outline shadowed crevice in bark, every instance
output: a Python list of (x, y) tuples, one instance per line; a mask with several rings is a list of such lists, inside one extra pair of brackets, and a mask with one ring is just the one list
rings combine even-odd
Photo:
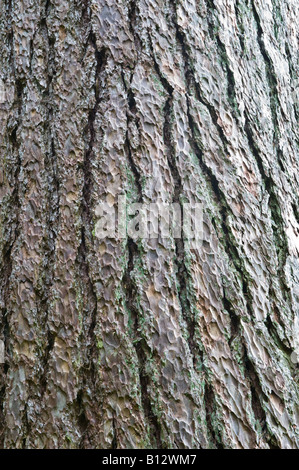
[(229, 313), (231, 320), (231, 334), (229, 342), (231, 348), (235, 338), (239, 338), (241, 340), (242, 348), (242, 360), (246, 374), (246, 378), (248, 381), (250, 386), (251, 402), (252, 409), (256, 420), (260, 428), (259, 434), (260, 432), (268, 444), (270, 448), (279, 448), (274, 436), (270, 434), (267, 426), (266, 413), (264, 407), (264, 402), (268, 403), (268, 399), (262, 389), (260, 381), (254, 366), (248, 355), (245, 341), (242, 330), (240, 319), (235, 313), (231, 303), (225, 296), (223, 299), (223, 304), (225, 308)]
[[(276, 185), (273, 179), (271, 172), (265, 170), (261, 154), (255, 141), (252, 129), (249, 123), (249, 118), (246, 116), (245, 130), (248, 140), (249, 145), (255, 158), (266, 189), (269, 195), (269, 206), (272, 222), (273, 232), (278, 260), (278, 275), (285, 301), (289, 303), (292, 310), (292, 304), (285, 276), (284, 270), (288, 254), (289, 254), (285, 223), (281, 213), (280, 203), (276, 193)], [(257, 29), (257, 39), (264, 62), (269, 91), (270, 105), (273, 127), (273, 144), (275, 148), (278, 163), (281, 162), (281, 151), (279, 145), (280, 134), (277, 110), (280, 106), (278, 92), (278, 84), (273, 64), (266, 49), (263, 37), (263, 32), (261, 22), (255, 6), (254, 0), (251, 0), (252, 9)]]
[(266, 173), (259, 149), (254, 139), (254, 135), (247, 116), (244, 128), (250, 149), (254, 157), (266, 190), (269, 196), (269, 208), (271, 219), (275, 249), (277, 254), (278, 264), (277, 273), (280, 284), (282, 288), (281, 291), (286, 302), (289, 302), (291, 308), (292, 308), (292, 304), (289, 293), (289, 289), (286, 282), (284, 270), (287, 257), (289, 253), (288, 244), (285, 229), (285, 222), (281, 212), (280, 203), (276, 194), (276, 186), (271, 174), (266, 174)]
[(238, 35), (241, 48), (242, 52), (242, 55), (244, 55), (246, 51), (246, 41), (245, 30), (243, 22), (242, 8), (243, 4), (242, 0), (236, 0), (235, 5), (235, 10), (236, 18), (238, 29)]
[[(192, 57), (191, 53), (190, 46), (186, 37), (185, 31), (181, 29), (179, 25), (177, 16), (178, 14), (177, 10), (175, 10), (175, 20), (176, 20), (174, 24), (176, 32), (176, 38), (177, 42), (180, 46), (182, 55), (182, 63), (185, 77), (185, 81), (188, 93), (190, 93), (193, 89), (196, 99), (207, 108), (213, 123), (219, 134), (224, 149), (227, 154), (228, 140), (224, 133), (222, 128), (218, 122), (218, 118), (216, 109), (214, 107), (202, 94), (199, 83), (197, 81), (195, 76), (194, 67), (192, 63)], [(233, 89), (234, 92), (234, 86)]]
[(47, 336), (47, 344), (44, 353), (43, 361), (41, 371), (42, 369), (42, 374), (40, 380), (41, 393), (41, 397), (43, 397), (46, 391), (48, 376), (47, 378), (49, 367), (49, 363), (51, 355), (51, 353), (54, 347), (55, 339), (56, 335), (50, 331), (48, 331)]
[(193, 89), (195, 94), (196, 99), (208, 109), (211, 118), (213, 123), (219, 134), (224, 149), (227, 154), (228, 140), (224, 133), (222, 128), (218, 122), (218, 118), (217, 113), (215, 109), (202, 95), (199, 84), (197, 83), (194, 72), (192, 68), (192, 61), (191, 57), (188, 52), (188, 44), (184, 37), (184, 32), (181, 32), (178, 24), (175, 24), (176, 28), (176, 36), (178, 43), (181, 47), (183, 62), (185, 78), (188, 93)]
[(264, 62), (265, 66), (266, 76), (268, 84), (270, 101), (270, 106), (273, 124), (274, 131), (273, 140), (277, 152), (279, 149), (279, 142), (278, 140), (280, 135), (278, 119), (277, 114), (277, 108), (280, 106), (278, 94), (278, 85), (276, 76), (273, 64), (271, 59), (266, 49), (264, 41), (263, 36), (264, 35), (259, 16), (256, 9), (254, 0), (251, 0), (252, 9), (257, 29), (257, 39)]
[[(195, 367), (200, 353), (199, 348), (196, 344), (194, 339), (196, 326), (194, 316), (188, 295), (187, 282), (188, 284), (188, 272), (184, 261), (185, 259), (185, 250), (183, 234), (182, 233), (182, 238), (174, 238), (176, 259), (175, 261), (176, 267), (176, 278), (178, 283), (177, 292), (180, 303), (182, 314), (187, 326), (188, 332), (188, 343), (194, 366)], [(181, 197), (183, 193), (183, 186), (179, 171), (176, 164), (174, 144), (172, 138), (172, 123), (171, 125), (172, 116), (173, 98), (172, 94), (173, 90), (169, 89), (170, 93), (164, 108), (164, 115), (165, 117), (163, 133), (167, 156), (168, 163), (172, 176), (174, 184), (173, 198), (172, 202), (178, 204), (179, 204), (181, 217), (183, 208), (182, 209)]]
[[(189, 126), (191, 130), (192, 136), (189, 142), (194, 153), (198, 158), (202, 169), (213, 189), (221, 215), (222, 220), (221, 225), (224, 237), (219, 233), (216, 223), (215, 229), (237, 273), (242, 286), (243, 295), (248, 311), (252, 317), (254, 316), (253, 307), (253, 301), (250, 288), (250, 277), (245, 267), (244, 261), (238, 250), (238, 245), (230, 229), (227, 216), (232, 215), (223, 193), (216, 178), (203, 160), (202, 146), (197, 144), (196, 125), (190, 113), (190, 101), (187, 96)], [(212, 106), (202, 98), (199, 86), (194, 78), (192, 67), (189, 65), (191, 61), (186, 49), (184, 38), (182, 33), (178, 29), (177, 36), (182, 48), (185, 66), (185, 73), (186, 81), (189, 90), (193, 88), (196, 98), (207, 107), (214, 123), (218, 131), (225, 150), (228, 142), (221, 128), (217, 122), (217, 116)], [(284, 241), (280, 237), (285, 238), (285, 231), (281, 227), (281, 234), (277, 240), (280, 247), (286, 253)], [(236, 330), (239, 326), (239, 320), (236, 320), (236, 316), (232, 314), (232, 324), (235, 331), (233, 334), (236, 335)], [(278, 210), (278, 201), (272, 199), (270, 206), (273, 213)], [(257, 374), (252, 380), (253, 374), (251, 372), (251, 388), (254, 389), (259, 380)], [(283, 224), (283, 220), (279, 215), (275, 217), (276, 222)], [(268, 444), (272, 446), (273, 438), (268, 437)], [(283, 283), (281, 291), (287, 292)], [(243, 342), (246, 358), (247, 356), (244, 342)], [(261, 173), (265, 178), (265, 172)], [(272, 179), (268, 179), (272, 184)], [(232, 313), (231, 309), (227, 310)]]
[(248, 357), (245, 348), (244, 350), (244, 363), (248, 380), (250, 381), (251, 399), (252, 408), (256, 419), (260, 426), (262, 432), (270, 448), (280, 448), (276, 438), (269, 430), (267, 423), (267, 418), (264, 406), (264, 402), (267, 404), (268, 400), (263, 391), (257, 374), (252, 362)]
[[(245, 342), (241, 327), (240, 319), (236, 316), (231, 303), (228, 299), (224, 298), (223, 301), (224, 306), (229, 313), (232, 322), (231, 331), (231, 337), (229, 343), (231, 347), (234, 338), (240, 338), (243, 350), (242, 359), (246, 373), (246, 377), (250, 385), (251, 403), (255, 418), (260, 428), (259, 432), (263, 436), (270, 448), (280, 448), (276, 438), (270, 431), (267, 421), (265, 407), (265, 403), (268, 403), (268, 399), (262, 389), (260, 379), (253, 364), (252, 360), (249, 359)], [(274, 343), (289, 357), (290, 350), (284, 346), (277, 334), (276, 330), (269, 316), (267, 316), (266, 325), (271, 335), (274, 339)]]
[(28, 417), (28, 403), (25, 404), (25, 405), (23, 417), (23, 432), (24, 436), (22, 440), (22, 448), (25, 449), (26, 449), (27, 445), (27, 439), (29, 440), (31, 429), (31, 428)]
[(266, 414), (264, 407), (264, 403), (268, 403), (268, 399), (262, 389), (260, 380), (253, 364), (253, 363), (248, 356), (245, 340), (242, 332), (240, 319), (235, 313), (231, 302), (224, 296), (223, 302), (225, 309), (229, 312), (231, 320), (231, 335), (229, 343), (232, 347), (232, 343), (235, 338), (240, 338), (243, 350), (242, 351), (242, 360), (245, 370), (247, 379), (250, 385), (251, 403), (252, 408), (256, 421), (259, 425), (260, 431), (270, 448), (279, 448), (278, 444), (274, 436), (270, 433), (267, 425)]
[(125, 300), (126, 306), (131, 316), (133, 331), (133, 345), (135, 349), (138, 362), (141, 399), (145, 419), (149, 427), (150, 435), (149, 435), (153, 448), (163, 448), (163, 444), (161, 434), (161, 429), (159, 421), (152, 406), (152, 402), (149, 388), (151, 380), (146, 370), (148, 347), (146, 341), (142, 336), (140, 321), (140, 312), (138, 311), (136, 299), (136, 293), (138, 288), (135, 283), (133, 275), (132, 275), (136, 258), (140, 257), (139, 250), (135, 242), (130, 238), (128, 238), (128, 261), (126, 270), (123, 279), (123, 284), (125, 292)]
[(282, 341), (273, 322), (272, 321), (270, 315), (268, 315), (266, 319), (265, 324), (267, 328), (269, 333), (273, 339), (273, 344), (281, 350), (283, 354), (287, 359), (291, 367), (292, 367), (292, 362), (290, 358), (293, 352), (293, 350)]
[[(221, 226), (223, 234), (220, 234), (216, 223), (212, 220), (213, 225), (234, 268), (242, 287), (243, 297), (250, 315), (253, 315), (252, 301), (250, 296), (249, 281), (249, 276), (246, 270), (243, 260), (238, 251), (236, 242), (227, 222), (227, 217), (231, 212), (224, 195), (215, 176), (205, 162), (203, 157), (202, 144), (198, 142), (198, 131), (190, 110), (191, 107), (190, 98), (186, 95), (187, 105), (187, 114), (191, 136), (189, 143), (198, 160), (201, 169), (215, 196), (220, 213), (221, 219)], [(192, 69), (189, 65), (190, 59), (187, 53), (183, 35), (177, 27), (177, 37), (182, 49), (186, 83), (189, 90), (195, 90), (195, 95), (199, 102), (205, 105), (208, 109), (214, 124), (218, 131), (224, 147), (226, 150), (228, 143), (226, 138), (221, 127), (217, 122), (217, 118), (215, 110), (201, 97), (201, 93), (194, 77)], [(207, 423), (209, 431), (216, 446), (222, 446), (221, 439), (217, 433), (217, 439), (214, 425), (210, 418), (211, 412), (211, 405), (214, 401), (212, 388), (208, 383), (208, 379), (206, 378), (205, 391), (205, 399)], [(231, 317), (233, 335), (237, 335), (236, 331), (239, 325), (239, 320), (235, 313)], [(229, 307), (228, 311), (231, 315), (233, 310)], [(226, 308), (229, 304), (226, 300)]]
[(299, 225), (299, 201), (297, 205), (293, 204), (292, 205), (293, 212), (297, 222)]
[(9, 297), (9, 286), (12, 269), (11, 247), (10, 246), (8, 252), (2, 255), (2, 261), (4, 268), (2, 268), (0, 272), (1, 286), (1, 311), (1, 334), (4, 345), (4, 365), (0, 364), (1, 384), (3, 384), (1, 388), (0, 397), (0, 448), (3, 448), (5, 428), (5, 418), (4, 406), (6, 391), (6, 376), (10, 366), (10, 362), (9, 358), (11, 353), (9, 344), (10, 332), (10, 327), (8, 315), (7, 305)]
[[(82, 310), (82, 328), (79, 340), (82, 347), (81, 351), (83, 363), (81, 369), (79, 389), (77, 396), (78, 420), (78, 426), (81, 431), (81, 437), (79, 447), (84, 448), (85, 444), (88, 440), (89, 430), (89, 422), (85, 408), (86, 390), (88, 386), (94, 395), (98, 382), (97, 371), (96, 366), (98, 359), (97, 337), (96, 333), (98, 309), (98, 303), (97, 294), (92, 277), (90, 272), (89, 249), (92, 244), (93, 222), (93, 217), (91, 212), (92, 202), (93, 183), (94, 148), (96, 144), (96, 123), (97, 115), (101, 99), (102, 81), (109, 55), (108, 49), (104, 48), (98, 50), (94, 33), (90, 31), (88, 41), (94, 50), (96, 65), (95, 71), (94, 94), (94, 107), (88, 112), (88, 123), (83, 135), (86, 145), (86, 149), (83, 164), (83, 180), (81, 214), (81, 239), (78, 251), (76, 263), (78, 267), (78, 281), (83, 301)], [(88, 14), (88, 3), (85, 6), (86, 11), (82, 13), (83, 20), (85, 14)]]
[[(141, 401), (144, 415), (146, 422), (149, 427), (149, 438), (154, 448), (162, 448), (162, 443), (160, 425), (157, 417), (153, 409), (149, 388), (150, 384), (150, 378), (146, 370), (148, 348), (146, 340), (142, 336), (140, 321), (140, 313), (137, 308), (136, 295), (138, 288), (135, 283), (133, 274), (134, 266), (137, 258), (141, 258), (138, 247), (133, 239), (128, 238), (127, 243), (128, 260), (127, 265), (122, 281), (123, 286), (125, 293), (125, 301), (126, 307), (130, 313), (133, 331), (133, 345), (136, 352), (138, 363), (140, 390)], [(133, 150), (130, 143), (129, 126), (130, 122), (134, 121), (138, 129), (140, 128), (135, 98), (132, 88), (127, 86), (124, 74), (121, 75), (122, 82), (127, 95), (127, 128), (124, 148), (129, 166), (134, 178), (134, 183), (137, 189), (137, 200), (140, 204), (143, 199), (140, 170), (134, 160), (133, 154)]]
[[(284, 160), (282, 155), (282, 151), (280, 147), (280, 140), (281, 134), (279, 124), (278, 109), (281, 109), (279, 98), (278, 84), (276, 75), (274, 65), (270, 56), (266, 49), (264, 38), (264, 34), (258, 12), (255, 5), (254, 0), (251, 0), (253, 15), (257, 29), (257, 41), (264, 61), (266, 77), (268, 86), (271, 115), (273, 126), (273, 143), (276, 151), (277, 161), (282, 171), (287, 174), (286, 168), (283, 167)], [(274, 34), (275, 32), (275, 26), (276, 22), (274, 16)]]
[(83, 219), (84, 223), (91, 224), (90, 199), (92, 183), (92, 167), (94, 156), (94, 148), (96, 136), (95, 133), (95, 122), (99, 105), (101, 98), (101, 77), (108, 59), (109, 52), (105, 47), (98, 51), (95, 36), (91, 31), (89, 40), (94, 49), (96, 62), (94, 91), (95, 97), (95, 103), (93, 109), (89, 111), (88, 121), (88, 125), (85, 131), (85, 136), (88, 136), (89, 140), (88, 145), (83, 164), (84, 183), (83, 188)]
[(12, 71), (15, 76), (14, 50), (14, 32), (12, 24), (13, 15), (12, 0), (7, 0), (6, 3), (6, 9), (7, 13), (6, 17), (7, 23), (7, 41), (9, 45), (10, 51), (9, 57), (12, 70)]
[(138, 203), (142, 202), (142, 191), (141, 178), (138, 167), (137, 166), (134, 161), (133, 156), (132, 148), (131, 147), (130, 140), (128, 136), (128, 132), (127, 130), (126, 137), (124, 148), (126, 154), (130, 169), (134, 176), (134, 182), (137, 188), (138, 194)]
[(47, 386), (47, 377), (50, 358), (54, 343), (56, 333), (51, 330), (48, 322), (50, 309), (50, 294), (53, 284), (56, 255), (56, 243), (60, 219), (60, 192), (61, 188), (59, 172), (59, 164), (56, 152), (56, 137), (53, 122), (55, 118), (54, 109), (53, 82), (56, 76), (55, 63), (55, 37), (51, 36), (48, 26), (47, 20), (51, 6), (51, 2), (47, 1), (45, 6), (44, 15), (40, 20), (39, 28), (46, 38), (48, 43), (47, 56), (47, 82), (45, 91), (43, 93), (43, 103), (45, 108), (46, 118), (44, 126), (44, 143), (46, 150), (44, 158), (44, 165), (47, 182), (46, 193), (46, 202), (47, 206), (45, 236), (43, 249), (44, 257), (43, 264), (41, 288), (36, 290), (37, 302), (37, 306), (41, 323), (41, 331), (44, 332), (42, 348), (43, 352), (41, 360), (43, 365), (40, 370), (40, 388), (41, 398), (45, 394)]
[[(56, 241), (59, 228), (60, 213), (59, 209), (60, 195), (60, 183), (58, 175), (58, 165), (55, 147), (55, 140), (52, 136), (52, 130), (47, 128), (48, 146), (49, 149), (45, 156), (44, 164), (48, 182), (47, 195), (47, 209), (46, 232), (46, 238), (44, 241), (44, 260), (42, 277), (43, 281), (43, 289), (36, 292), (38, 301), (38, 305), (43, 331), (48, 331), (48, 335), (52, 334), (48, 329), (49, 327), (48, 322), (50, 306), (49, 297), (49, 293), (53, 285), (54, 270), (56, 255)], [(49, 110), (49, 123), (52, 116), (52, 109)], [(45, 347), (46, 351), (50, 347), (49, 344)]]
[[(183, 210), (181, 200), (183, 193), (183, 186), (176, 160), (176, 155), (172, 132), (172, 122), (174, 118), (173, 113), (173, 94), (174, 90), (162, 73), (156, 60), (151, 39), (149, 34), (149, 41), (151, 48), (151, 52), (155, 70), (159, 78), (167, 96), (163, 111), (164, 115), (163, 137), (168, 164), (172, 177), (174, 187), (173, 189), (172, 202), (180, 205), (180, 213), (182, 218)], [(199, 348), (195, 343), (194, 337), (195, 333), (195, 321), (188, 295), (187, 285), (188, 281), (188, 272), (184, 261), (185, 255), (184, 238), (174, 238), (175, 246), (175, 251), (176, 277), (178, 284), (177, 292), (182, 312), (182, 315), (186, 323), (188, 331), (188, 341), (190, 352), (192, 356), (194, 367), (200, 354)]]
[[(121, 77), (124, 88), (127, 95), (127, 110), (126, 114), (127, 120), (127, 127), (125, 139), (124, 149), (127, 160), (131, 171), (134, 177), (134, 183), (136, 186), (138, 194), (138, 202), (141, 203), (143, 198), (142, 193), (141, 175), (137, 164), (135, 163), (133, 153), (134, 153), (130, 142), (129, 128), (130, 122), (135, 122), (138, 129), (140, 128), (140, 125), (137, 113), (137, 108), (134, 93), (131, 86), (131, 81), (130, 86), (127, 85), (124, 74), (122, 73)], [(131, 73), (131, 80), (133, 76)]]
[[(26, 84), (25, 80), (16, 79), (16, 84), (14, 102), (17, 112), (17, 116), (15, 126), (10, 131), (9, 136), (9, 147), (15, 163), (14, 170), (12, 174), (13, 188), (10, 199), (11, 207), (14, 207), (14, 211), (11, 215), (11, 221), (9, 225), (10, 235), (9, 241), (5, 242), (2, 253), (2, 262), (0, 268), (1, 307), (2, 312), (1, 319), (1, 327), (4, 345), (4, 365), (1, 366), (3, 375), (3, 385), (1, 395), (0, 406), (3, 415), (4, 411), (4, 402), (6, 394), (6, 378), (10, 365), (10, 357), (11, 353), (10, 346), (10, 336), (11, 332), (10, 321), (10, 287), (13, 268), (13, 251), (20, 234), (20, 211), (21, 205), (20, 194), (21, 190), (20, 186), (20, 176), (22, 168), (22, 163), (20, 153), (20, 143), (18, 131), (22, 123), (23, 95)], [(5, 422), (0, 423), (0, 435), (4, 435), (4, 430)]]
[[(148, 345), (146, 341), (142, 336), (140, 321), (140, 313), (137, 307), (136, 296), (138, 289), (133, 276), (134, 265), (137, 258), (141, 258), (138, 247), (133, 239), (128, 238), (127, 243), (127, 247), (128, 259), (126, 269), (123, 276), (122, 283), (125, 293), (125, 304), (131, 318), (133, 339), (132, 342), (137, 356), (141, 403), (146, 423), (149, 427), (149, 437), (153, 447), (162, 448), (160, 425), (153, 409), (149, 388), (150, 384), (150, 378), (146, 370)], [(124, 148), (127, 161), (134, 180), (134, 184), (137, 190), (137, 202), (142, 203), (143, 199), (143, 194), (140, 169), (134, 159), (134, 155), (135, 149), (131, 147), (129, 128), (131, 122), (136, 124), (138, 131), (140, 131), (140, 125), (135, 97), (131, 84), (134, 73), (129, 73), (130, 79), (129, 83), (126, 82), (125, 74), (122, 72), (121, 77), (123, 86), (127, 96), (127, 127)], [(136, 31), (136, 2), (132, 1), (129, 6), (130, 29), (135, 41), (135, 47), (138, 54), (141, 52), (141, 42)]]
[(139, 57), (141, 53), (142, 49), (142, 45), (140, 37), (138, 33), (138, 1), (136, 0), (130, 0), (128, 4), (128, 12), (129, 28), (132, 35), (134, 39), (135, 49), (137, 53), (137, 57)]
[[(287, 58), (288, 62), (290, 76), (292, 80), (292, 81), (295, 85), (297, 83), (297, 77), (296, 66), (292, 63), (291, 58), (292, 57), (288, 43), (287, 44), (287, 40), (285, 43), (285, 54)], [(293, 106), (294, 114), (296, 121), (297, 122), (298, 122), (299, 116), (298, 108), (299, 104), (298, 105), (298, 100), (294, 99), (293, 102)], [(292, 90), (294, 94), (295, 92), (295, 86), (294, 86)]]
[(232, 113), (236, 120), (238, 121), (240, 115), (238, 107), (238, 103), (236, 98), (235, 87), (235, 81), (233, 72), (229, 65), (229, 59), (225, 47), (220, 38), (218, 34), (216, 37), (217, 44), (220, 51), (220, 55), (223, 63), (223, 67), (225, 68), (227, 76), (227, 92), (228, 100), (230, 104)]
[[(85, 439), (86, 441), (86, 435), (88, 434), (88, 430), (89, 422), (86, 415), (85, 411), (84, 398), (84, 393), (82, 389), (78, 392), (76, 400), (77, 409), (78, 425), (80, 431), (81, 437), (79, 447), (79, 449), (84, 449)], [(84, 383), (84, 378), (83, 381)]]
[[(5, 385), (3, 385), (0, 389), (0, 448), (3, 449), (4, 447), (5, 428), (4, 423), (5, 425), (5, 412), (4, 408), (5, 398)], [(4, 365), (0, 365), (0, 368), (3, 369), (3, 370), (0, 371), (1, 375), (4, 375)]]
[[(235, 80), (233, 72), (229, 64), (229, 59), (225, 48), (225, 44), (220, 40), (219, 32), (220, 26), (212, 14), (208, 14), (207, 17), (209, 32), (211, 39), (215, 40), (219, 51), (219, 55), (221, 59), (223, 69), (225, 70), (227, 77), (227, 93), (228, 101), (230, 105), (230, 109), (233, 115), (238, 123), (240, 116), (235, 90)], [(213, 0), (208, 0), (207, 5), (209, 10), (216, 10)], [(242, 45), (243, 49), (244, 47), (243, 43)]]
[(84, 247), (83, 252), (85, 253), (87, 248), (85, 243), (84, 234), (85, 232), (89, 238), (92, 231), (91, 199), (93, 180), (93, 172), (92, 170), (95, 156), (94, 155), (94, 148), (96, 141), (96, 136), (95, 123), (101, 98), (101, 80), (107, 63), (109, 52), (105, 47), (99, 50), (97, 48), (95, 35), (91, 32), (88, 40), (94, 49), (96, 64), (94, 90), (94, 107), (89, 111), (88, 118), (88, 123), (84, 133), (84, 139), (87, 145), (83, 163), (83, 176), (84, 178), (82, 194), (82, 221), (83, 227), (81, 245)]
[[(12, 153), (16, 162), (14, 176), (14, 188), (12, 193), (11, 202), (15, 208), (14, 221), (14, 230), (13, 241), (9, 249), (9, 259), (11, 258), (11, 254), (13, 247), (16, 242), (20, 232), (20, 209), (21, 205), (20, 194), (21, 189), (20, 186), (20, 176), (22, 168), (22, 163), (20, 153), (20, 144), (18, 132), (22, 122), (23, 94), (26, 86), (26, 82), (22, 80), (16, 79), (15, 99), (15, 103), (17, 108), (17, 121), (15, 127), (11, 131), (9, 136), (11, 148)], [(8, 261), (8, 265), (10, 265), (12, 261)]]
[(232, 304), (226, 296), (225, 289), (224, 287), (224, 296), (222, 300), (225, 310), (229, 313), (231, 324), (231, 328), (229, 342), (230, 347), (233, 341), (238, 335), (240, 333), (239, 328), (240, 330), (240, 319), (238, 315), (236, 313), (234, 309)]
[(217, 404), (216, 403), (214, 390), (209, 382), (209, 379), (206, 379), (205, 384), (204, 400), (206, 413), (207, 430), (210, 435), (210, 448), (223, 449), (224, 447), (222, 442), (220, 430), (217, 425), (217, 421), (215, 418)]
[(96, 390), (98, 383), (98, 377), (97, 368), (98, 358), (97, 337), (96, 333), (98, 309), (98, 302), (97, 295), (90, 272), (90, 266), (88, 258), (88, 251), (86, 245), (86, 229), (83, 225), (81, 233), (81, 241), (76, 262), (78, 266), (78, 280), (83, 301), (81, 306), (82, 324), (82, 328), (79, 340), (81, 346), (80, 353), (82, 360), (79, 377), (80, 376), (79, 390), (77, 394), (76, 407), (77, 405), (78, 426), (81, 432), (79, 448), (85, 448), (85, 443), (88, 442), (89, 432), (89, 420), (87, 416), (85, 403), (87, 398), (86, 391), (89, 387), (91, 391), (91, 397), (96, 399)]
[(241, 285), (242, 285), (243, 297), (246, 303), (248, 311), (253, 315), (253, 311), (250, 293), (250, 289), (249, 285), (250, 281), (250, 277), (246, 269), (243, 258), (239, 253), (237, 244), (228, 222), (228, 216), (232, 216), (231, 210), (227, 203), (224, 195), (215, 176), (206, 164), (203, 159), (202, 144), (199, 145), (196, 130), (196, 125), (190, 113), (190, 110), (188, 110), (189, 125), (192, 137), (189, 142), (194, 153), (198, 159), (201, 168), (215, 196), (219, 208), (219, 212), (221, 219), (222, 234), (219, 230), (218, 226), (212, 218), (212, 223), (218, 236), (221, 241), (226, 252), (229, 257), (230, 261), (234, 267)]
[(113, 438), (111, 446), (111, 449), (117, 449), (118, 447), (117, 430), (116, 425), (116, 421), (115, 416), (114, 414), (112, 420), (113, 434)]

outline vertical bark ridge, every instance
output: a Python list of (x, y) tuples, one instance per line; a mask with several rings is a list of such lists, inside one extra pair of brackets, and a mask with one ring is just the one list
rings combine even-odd
[[(164, 120), (163, 135), (168, 164), (172, 177), (174, 186), (172, 200), (173, 204), (179, 204), (181, 217), (183, 213), (183, 209), (181, 201), (181, 196), (183, 195), (182, 180), (177, 166), (173, 141), (172, 131), (173, 109), (173, 95), (174, 89), (163, 76), (156, 60), (150, 36), (149, 41), (151, 45), (151, 52), (155, 70), (162, 84), (167, 96), (164, 107)], [(176, 276), (178, 284), (178, 296), (180, 303), (183, 317), (186, 322), (188, 333), (188, 340), (189, 348), (193, 358), (194, 366), (198, 358), (197, 359), (198, 348), (194, 340), (195, 319), (193, 317), (187, 291), (187, 279), (188, 273), (184, 261), (185, 255), (184, 238), (175, 238), (176, 268)]]

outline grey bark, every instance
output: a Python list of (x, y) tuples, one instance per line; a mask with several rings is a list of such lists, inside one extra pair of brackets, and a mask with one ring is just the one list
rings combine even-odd
[[(298, 2), (294, 0), (84, 0), (2, 0), (0, 6), (0, 202), (0, 337), (5, 347), (5, 363), (0, 366), (0, 446), (7, 448), (298, 448), (298, 308), (299, 252), (297, 120), (298, 69), (297, 64)], [(203, 240), (199, 249), (191, 250), (183, 239), (99, 240), (95, 235), (97, 205), (107, 199), (111, 204), (123, 193), (131, 201), (154, 202), (161, 199), (170, 202), (194, 201), (203, 204)]]

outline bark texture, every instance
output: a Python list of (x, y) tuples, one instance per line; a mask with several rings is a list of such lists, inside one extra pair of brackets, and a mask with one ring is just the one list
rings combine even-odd
[[(297, 65), (298, 1), (292, 0), (0, 0), (0, 155), (0, 337), (5, 343), (5, 364), (0, 365), (0, 446), (7, 448), (299, 448), (298, 371), (299, 324), (298, 317), (299, 276), (298, 157), (296, 153), (298, 72)], [(121, 193), (131, 202), (154, 202), (158, 200), (181, 203), (190, 200), (204, 204), (203, 242), (199, 250), (191, 250), (184, 240), (169, 239), (135, 240), (99, 239), (95, 236), (96, 206), (107, 198), (111, 205)]]

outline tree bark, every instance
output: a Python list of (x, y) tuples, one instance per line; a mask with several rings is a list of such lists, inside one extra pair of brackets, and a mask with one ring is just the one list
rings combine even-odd
[[(299, 448), (298, 373), (299, 333), (298, 310), (299, 252), (297, 120), (298, 71), (297, 66), (298, 1), (294, 0), (26, 0), (2, 0), (0, 7), (0, 198), (1, 202), (0, 245), (0, 337), (5, 347), (5, 363), (0, 365), (0, 447), (14, 448)], [(98, 205), (105, 200), (112, 206), (121, 194), (130, 202), (202, 203), (203, 231), (201, 247), (192, 250), (184, 239), (99, 239), (95, 233)]]

